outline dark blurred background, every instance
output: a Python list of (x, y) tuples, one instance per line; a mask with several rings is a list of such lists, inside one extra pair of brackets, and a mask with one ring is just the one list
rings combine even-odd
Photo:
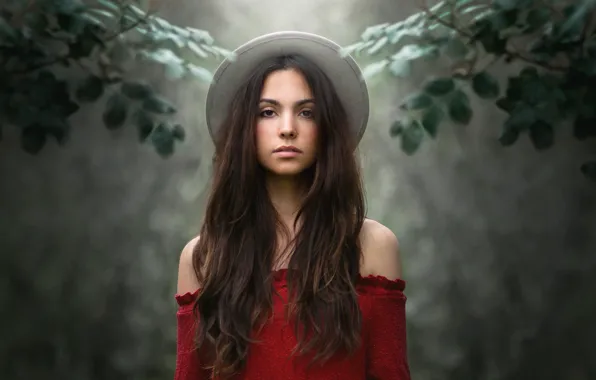
[[(388, 128), (402, 98), (432, 73), (421, 69), (410, 78), (397, 81), (370, 80), (372, 118), (360, 148), (367, 191), (369, 216), (389, 226), (400, 239), (407, 283), (409, 348), (412, 376), (415, 380), (545, 379), (596, 380), (596, 296), (596, 187), (576, 170), (589, 151), (561, 133), (553, 149), (537, 153), (525, 139), (506, 149), (495, 141), (503, 113), (482, 103), (474, 103), (474, 120), (469, 126), (443, 128), (437, 140), (426, 143), (414, 157), (402, 153), (396, 140), (389, 138)], [(0, 331), (0, 379), (5, 380), (62, 379), (85, 380), (163, 380), (173, 378), (175, 359), (175, 295), (178, 258), (183, 245), (198, 232), (210, 170), (212, 147), (204, 122), (205, 83), (170, 82), (152, 68), (138, 67), (135, 72), (179, 104), (178, 118), (187, 127), (187, 137), (172, 157), (163, 160), (147, 144), (139, 144), (135, 130), (107, 131), (101, 124), (101, 103), (74, 114), (71, 139), (63, 148), (50, 143), (36, 156), (21, 150), (18, 133), (5, 129), (0, 147)], [(173, 24), (209, 30), (219, 45), (231, 49), (253, 37), (276, 30), (293, 29), (320, 33), (345, 46), (355, 41), (368, 25), (402, 20), (419, 10), (417, 0), (304, 0), (272, 1), (231, 0), (209, 1), (172, 0), (161, 5), (158, 15)], [(503, 77), (511, 68), (502, 66)]]

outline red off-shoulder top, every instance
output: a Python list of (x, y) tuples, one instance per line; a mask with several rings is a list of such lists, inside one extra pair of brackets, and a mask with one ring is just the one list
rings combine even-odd
[[(356, 285), (363, 319), (362, 330), (362, 345), (358, 351), (347, 359), (343, 356), (333, 358), (322, 365), (307, 367), (308, 360), (300, 359), (292, 361), (291, 352), (297, 343), (292, 325), (287, 324), (284, 312), (284, 300), (287, 296), (286, 279), (286, 269), (274, 271), (274, 286), (281, 297), (274, 297), (273, 316), (254, 337), (260, 342), (253, 344), (250, 348), (245, 369), (235, 379), (246, 380), (410, 380), (410, 374), (407, 355), (405, 309), (406, 297), (403, 292), (406, 283), (400, 279), (392, 280), (379, 276), (360, 276)], [(177, 355), (175, 380), (207, 380), (211, 377), (208, 371), (203, 370), (194, 345), (194, 338), (196, 322), (192, 308), (198, 292), (175, 295), (178, 304), (177, 319)]]

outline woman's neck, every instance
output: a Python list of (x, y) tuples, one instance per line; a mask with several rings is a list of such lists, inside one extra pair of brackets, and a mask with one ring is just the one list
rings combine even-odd
[(305, 189), (300, 180), (295, 177), (274, 177), (272, 176), (267, 179), (267, 188), (272, 203), (283, 222), (291, 231), (293, 231), (294, 221), (302, 201), (305, 194)]

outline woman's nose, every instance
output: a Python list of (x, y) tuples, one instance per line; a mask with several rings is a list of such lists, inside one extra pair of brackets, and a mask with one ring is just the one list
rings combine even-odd
[(294, 120), (290, 117), (286, 117), (282, 119), (282, 124), (280, 128), (280, 137), (285, 138), (295, 138), (297, 134), (296, 128), (295, 127)]

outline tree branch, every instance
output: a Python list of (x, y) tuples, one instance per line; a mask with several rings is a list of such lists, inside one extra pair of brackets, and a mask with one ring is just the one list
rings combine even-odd
[[(7, 73), (10, 75), (25, 75), (34, 72), (43, 68), (52, 66), (61, 62), (67, 61), (72, 58), (69, 52), (64, 54), (58, 55), (39, 62), (12, 70)], [(158, 6), (155, 9), (146, 11), (145, 17), (136, 17), (136, 21), (107, 37), (101, 38), (104, 42), (108, 42), (144, 23), (147, 23), (152, 16), (157, 12)], [(30, 0), (28, 7), (34, 6), (34, 1)], [(124, 18), (124, 13), (120, 16)], [(122, 12), (125, 12), (124, 7)]]
[(145, 16), (141, 18), (137, 16), (137, 20), (133, 23), (124, 28), (122, 28), (117, 32), (112, 35), (105, 38), (106, 41), (110, 41), (127, 32), (137, 27), (142, 24), (147, 23), (150, 17), (155, 16), (153, 15), (157, 12), (157, 8), (153, 10), (147, 10)]
[(429, 19), (436, 21), (442, 25), (457, 32), (462, 36), (469, 38), (472, 38), (472, 35), (459, 28), (453, 23), (451, 23), (442, 19), (432, 12), (426, 3), (426, 0), (420, 0), (420, 9), (425, 12), (425, 13)]
[[(421, 4), (420, 7), (425, 13), (429, 19), (433, 20), (446, 27), (457, 32), (461, 36), (473, 40), (474, 36), (470, 33), (454, 24), (447, 21), (434, 14), (430, 8), (426, 4), (426, 0), (420, 0)], [(516, 59), (554, 71), (565, 71), (569, 68), (562, 66), (558, 66), (539, 61), (524, 55), (515, 50), (511, 50), (506, 48), (506, 51), (502, 55), (511, 59)]]

